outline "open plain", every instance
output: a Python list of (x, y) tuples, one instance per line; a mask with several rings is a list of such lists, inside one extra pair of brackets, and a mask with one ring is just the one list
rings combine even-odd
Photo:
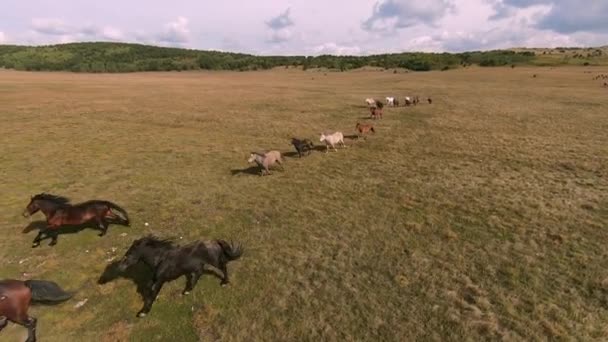
[[(608, 71), (606, 67), (550, 67), (484, 68), (473, 67), (444, 72), (413, 73), (372, 71), (331, 72), (289, 69), (252, 72), (208, 72), (105, 74), (39, 73), (0, 71), (0, 278), (52, 280), (77, 293), (73, 299), (57, 306), (36, 306), (30, 313), (37, 318), (40, 341), (346, 341), (446, 341), (578, 339), (608, 340), (608, 90), (591, 77)], [(229, 265), (232, 283), (223, 289), (216, 278), (207, 274), (189, 297), (180, 296), (183, 278), (164, 287), (148, 318), (134, 317), (142, 303), (135, 283), (145, 281), (145, 271), (98, 285), (108, 263), (121, 257), (134, 239), (150, 233), (184, 242), (202, 238), (221, 238), (244, 243), (245, 256)], [(75, 202), (105, 198), (127, 209), (133, 222), (130, 228), (113, 225), (102, 239), (95, 230), (65, 231), (56, 246), (29, 247), (44, 217), (38, 213), (29, 221), (20, 215), (32, 195), (42, 191), (70, 197)], [(365, 97), (420, 95), (419, 106), (384, 108), (384, 119), (373, 121), (377, 132), (365, 141), (351, 139), (357, 122), (370, 122)], [(250, 151), (277, 149), (286, 155), (285, 169), (261, 178), (247, 161)], [(338, 129), (345, 133), (347, 148), (326, 155), (319, 142), (319, 132)], [(311, 139), (318, 147), (311, 155), (299, 159), (289, 141), (292, 137)], [(26, 329), (11, 324), (0, 335), (2, 342), (24, 340)]]

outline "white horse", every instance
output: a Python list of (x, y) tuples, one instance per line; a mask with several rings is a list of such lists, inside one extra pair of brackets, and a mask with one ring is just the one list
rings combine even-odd
[(275, 162), (279, 164), (283, 170), (281, 153), (278, 151), (269, 151), (265, 153), (251, 152), (248, 162), (249, 163), (255, 162), (260, 168), (261, 174), (259, 175), (263, 176), (265, 171), (266, 175), (270, 175), (269, 167), (275, 164)]
[(394, 97), (386, 97), (386, 104), (390, 106), (394, 106)]
[(372, 98), (367, 98), (365, 101), (368, 106), (374, 106), (376, 105), (376, 101)]
[(337, 150), (336, 145), (339, 144), (343, 147), (347, 147), (346, 146), (344, 142), (344, 137), (342, 132), (335, 132), (330, 134), (328, 133), (321, 133), (320, 140), (321, 142), (325, 142), (326, 146), (326, 153), (330, 152), (329, 151), (330, 145), (337, 153)]

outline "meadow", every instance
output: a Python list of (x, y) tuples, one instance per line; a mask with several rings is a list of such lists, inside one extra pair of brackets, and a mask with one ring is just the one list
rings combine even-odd
[[(347, 341), (608, 340), (608, 90), (591, 77), (608, 71), (606, 67), (542, 67), (488, 68), (473, 67), (444, 72), (402, 73), (371, 71), (328, 72), (285, 69), (251, 72), (207, 72), (104, 74), (35, 73), (0, 70), (0, 278), (52, 280), (77, 293), (72, 300), (57, 306), (36, 306), (29, 312), (37, 318), (40, 341)], [(97, 283), (108, 263), (121, 257), (134, 239), (150, 233), (180, 241), (219, 238), (242, 242), (245, 256), (229, 265), (231, 285), (223, 289), (214, 276), (205, 276), (190, 296), (182, 297), (183, 278), (165, 286), (147, 318), (134, 317), (143, 303), (132, 280), (120, 277), (103, 285)], [(60, 236), (57, 247), (30, 248), (43, 215), (37, 214), (29, 220), (20, 216), (31, 196), (44, 191), (69, 197), (75, 202), (96, 199), (112, 200), (128, 210), (133, 223), (130, 228), (113, 225), (102, 239), (92, 229)], [(352, 136), (356, 122), (369, 121), (364, 98), (390, 95), (432, 97), (433, 104), (384, 109), (384, 118), (373, 122), (378, 132), (365, 141), (345, 140), (348, 148), (327, 154), (318, 151), (298, 160), (289, 138), (309, 138), (319, 145), (318, 132), (334, 129)], [(278, 149), (286, 154), (285, 170), (261, 178), (246, 161), (251, 150)], [(11, 324), (0, 335), (2, 341), (24, 341), (26, 329)]]

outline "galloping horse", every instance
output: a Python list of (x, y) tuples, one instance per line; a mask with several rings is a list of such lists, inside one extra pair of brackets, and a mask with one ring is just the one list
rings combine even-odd
[(57, 303), (62, 302), (71, 298), (72, 294), (66, 292), (53, 282), (38, 280), (31, 280), (23, 281), (7, 279), (8, 280), (0, 280), (0, 331), (7, 326), (9, 321), (23, 326), (28, 329), (28, 337), (26, 342), (36, 342), (36, 318), (32, 317), (28, 315), (28, 310), (32, 302), (52, 303)]
[[(52, 242), (48, 245), (53, 246), (57, 243), (58, 235), (58, 230), (61, 226), (68, 225), (80, 225), (94, 221), (101, 230), (100, 236), (104, 236), (110, 223), (115, 223), (127, 226), (130, 225), (129, 218), (127, 212), (117, 205), (111, 202), (102, 200), (93, 200), (73, 205), (68, 198), (44, 193), (33, 196), (23, 213), (24, 218), (30, 216), (40, 211), (46, 216), (47, 227), (43, 230), (41, 230), (33, 241), (32, 248), (39, 247), (43, 235), (51, 236)], [(121, 216), (115, 214), (113, 210), (117, 211)]]
[(264, 153), (256, 152), (251, 152), (250, 156), (247, 163), (251, 163), (255, 162), (259, 166), (260, 170), (260, 175), (262, 176), (265, 174), (270, 175), (270, 170), (268, 169), (276, 163), (284, 170), (282, 163), (283, 162), (281, 154), (279, 151), (269, 151)]
[(229, 282), (227, 267), (228, 262), (239, 259), (243, 253), (243, 249), (240, 245), (229, 243), (224, 240), (198, 240), (182, 246), (175, 244), (171, 240), (163, 239), (150, 235), (134, 241), (124, 256), (118, 264), (118, 269), (124, 273), (129, 267), (141, 261), (149, 267), (153, 273), (152, 281), (149, 285), (149, 291), (145, 295), (143, 308), (138, 312), (137, 317), (144, 317), (149, 313), (154, 302), (164, 283), (172, 281), (182, 276), (186, 277), (187, 282), (182, 294), (187, 295), (193, 290), (199, 279), (203, 275), (205, 263), (220, 270), (223, 274), (221, 285), (226, 286)]

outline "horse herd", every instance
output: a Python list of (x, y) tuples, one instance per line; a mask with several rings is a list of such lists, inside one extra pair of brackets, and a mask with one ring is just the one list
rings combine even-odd
[[(251, 152), (247, 163), (254, 163), (259, 167), (261, 176), (270, 175), (270, 167), (276, 164), (283, 170), (283, 161), (281, 152), (276, 150), (272, 150), (265, 152)], [(337, 146), (346, 147), (344, 140), (344, 134), (339, 131), (332, 131), (320, 133), (319, 141), (324, 143), (326, 148), (325, 152), (328, 153), (331, 149), (337, 152)], [(293, 137), (291, 142), (300, 158), (304, 155), (309, 155), (315, 146), (311, 140), (307, 139), (300, 139)], [(372, 98), (368, 98), (364, 101), (368, 106), (371, 119), (381, 119), (383, 116), (383, 111), (384, 103), (378, 100)], [(370, 133), (376, 134), (376, 130), (372, 124), (356, 122), (355, 129), (357, 134), (357, 138), (365, 138)], [(419, 96), (406, 96), (404, 99), (405, 106), (416, 105), (420, 102)], [(389, 106), (398, 106), (399, 102), (397, 98), (393, 97), (386, 97), (386, 104)], [(428, 96), (427, 100), (429, 104), (432, 104), (432, 99)]]
[[(229, 282), (227, 263), (241, 258), (243, 251), (242, 246), (219, 239), (215, 240), (198, 240), (185, 245), (179, 245), (168, 239), (162, 239), (151, 235), (134, 240), (121, 260), (110, 265), (121, 274), (128, 272), (130, 267), (140, 262), (148, 266), (152, 274), (151, 278), (142, 294), (145, 303), (136, 316), (143, 317), (148, 314), (164, 283), (186, 276), (186, 286), (181, 294), (186, 295), (191, 292), (203, 274), (205, 265), (210, 265), (222, 272), (221, 285), (225, 287)], [(43, 193), (31, 197), (22, 214), (26, 218), (40, 212), (46, 217), (45, 227), (41, 229), (32, 242), (32, 248), (39, 247), (42, 240), (51, 239), (49, 246), (57, 245), (60, 228), (74, 226), (93, 227), (99, 229), (99, 237), (105, 236), (110, 224), (130, 226), (131, 222), (127, 211), (117, 204), (104, 200), (93, 200), (74, 204), (66, 197)], [(58, 303), (71, 299), (74, 293), (65, 291), (53, 281), (0, 279), (0, 332), (10, 322), (26, 327), (28, 331), (27, 342), (36, 341), (37, 319), (28, 315), (29, 305), (34, 302), (49, 303)], [(259, 165), (261, 175), (270, 174), (270, 167), (277, 163), (282, 168), (282, 154), (278, 151), (269, 151), (264, 153), (252, 152), (247, 162)], [(337, 146), (346, 147), (343, 133), (338, 131), (320, 133), (319, 141), (325, 144), (325, 154), (332, 150), (337, 151)], [(311, 140), (294, 138), (290, 141), (300, 157), (310, 154), (315, 146)], [(382, 118), (383, 103), (372, 99), (366, 99), (373, 119)], [(366, 138), (367, 134), (377, 132), (372, 123), (356, 123), (357, 138)], [(405, 97), (406, 106), (419, 104), (419, 97)], [(387, 98), (387, 105), (397, 106), (399, 102), (395, 98)], [(104, 274), (97, 280), (100, 285), (109, 281)]]

